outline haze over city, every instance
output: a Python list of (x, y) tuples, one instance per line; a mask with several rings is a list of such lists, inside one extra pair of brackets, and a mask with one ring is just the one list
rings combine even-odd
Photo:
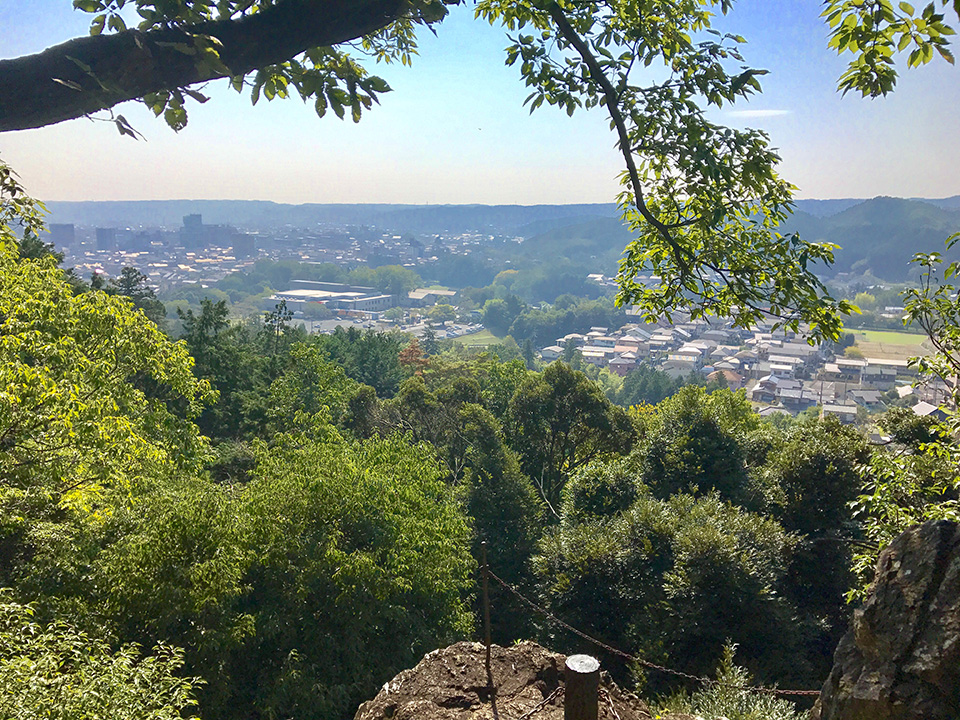
[[(176, 135), (141, 105), (131, 102), (117, 108), (144, 137), (140, 142), (120, 137), (111, 123), (77, 120), (46, 128), (2, 135), (0, 155), (17, 170), (29, 191), (45, 200), (106, 200), (188, 198), (268, 199), (281, 202), (518, 203), (610, 202), (616, 197), (621, 160), (602, 112), (578, 112), (572, 119), (554, 108), (542, 108), (530, 116), (522, 101), (527, 94), (516, 68), (504, 67), (505, 33), (472, 18), (472, 7), (459, 7), (437, 29), (437, 37), (422, 31), (420, 55), (411, 67), (368, 65), (395, 89), (357, 125), (331, 116), (318, 120), (311, 107), (295, 99), (250, 105), (247, 93), (238, 95), (220, 81), (205, 88), (212, 100), (205, 105), (190, 104), (188, 128)], [(762, 80), (764, 95), (711, 114), (716, 123), (764, 128), (783, 155), (782, 175), (799, 187), (798, 197), (944, 197), (960, 193), (958, 132), (960, 97), (957, 70), (939, 59), (917, 71), (901, 67), (898, 90), (888, 98), (869, 100), (836, 93), (836, 81), (848, 61), (828, 51), (819, 2), (746, 0), (716, 26), (746, 36), (746, 63), (771, 70)], [(90, 15), (72, 10), (68, 2), (16, 0), (0, 6), (0, 30), (6, 58), (31, 53), (87, 32)]]

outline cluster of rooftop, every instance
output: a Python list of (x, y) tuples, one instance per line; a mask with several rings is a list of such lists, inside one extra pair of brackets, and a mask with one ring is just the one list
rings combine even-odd
[(916, 371), (905, 360), (878, 358), (852, 359), (836, 355), (830, 346), (811, 346), (799, 334), (783, 330), (773, 331), (772, 323), (746, 329), (704, 320), (672, 323), (666, 321), (651, 325), (628, 324), (613, 333), (603, 327), (594, 327), (586, 334), (570, 333), (540, 351), (540, 357), (547, 362), (569, 355), (569, 348), (574, 345), (584, 361), (624, 377), (644, 363), (677, 378), (699, 373), (711, 380), (721, 379), (731, 389), (744, 389), (761, 414), (780, 412), (794, 414), (816, 406), (846, 422), (855, 422), (860, 407), (872, 410), (882, 407), (882, 394), (896, 388), (901, 397), (909, 395), (922, 402), (919, 412), (943, 399), (945, 390), (934, 382), (915, 389)]

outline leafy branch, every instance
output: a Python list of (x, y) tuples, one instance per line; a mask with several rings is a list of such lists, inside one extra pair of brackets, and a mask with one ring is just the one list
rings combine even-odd
[[(477, 14), (514, 32), (531, 25), (535, 33), (517, 33), (507, 51), (507, 64), (519, 64), (524, 81), (534, 90), (527, 99), (532, 111), (546, 103), (572, 112), (602, 106), (609, 116), (624, 163), (620, 204), (625, 222), (636, 235), (621, 262), (619, 304), (637, 304), (650, 321), (686, 309), (694, 318), (709, 314), (730, 316), (741, 327), (764, 321), (807, 331), (812, 340), (838, 336), (843, 315), (856, 311), (850, 303), (832, 298), (814, 272), (817, 266), (832, 263), (834, 246), (807, 242), (776, 230), (793, 209), (792, 187), (775, 174), (779, 158), (763, 132), (752, 130), (740, 131), (716, 125), (705, 118), (705, 107), (719, 108), (758, 92), (763, 71), (746, 66), (737, 46), (744, 41), (738, 35), (723, 35), (709, 27), (713, 7), (726, 12), (730, 3), (705, 0), (627, 2), (623, 0), (542, 0), (530, 3), (485, 0), (478, 5)], [(652, 66), (667, 73), (663, 81), (640, 84), (634, 76)]]
[[(855, 56), (839, 81), (839, 88), (844, 94), (852, 90), (860, 92), (864, 96), (876, 97), (888, 94), (895, 88), (897, 73), (894, 66), (896, 55), (911, 50), (906, 64), (911, 68), (930, 63), (935, 52), (952, 65), (955, 61), (947, 38), (955, 34), (954, 28), (945, 23), (945, 13), (937, 11), (935, 0), (929, 3), (918, 13), (911, 3), (902, 0), (895, 7), (891, 0), (826, 0), (822, 15), (831, 29), (829, 47), (840, 53), (851, 53)], [(960, 0), (940, 0), (940, 6), (945, 8), (950, 4), (954, 13), (960, 18)]]

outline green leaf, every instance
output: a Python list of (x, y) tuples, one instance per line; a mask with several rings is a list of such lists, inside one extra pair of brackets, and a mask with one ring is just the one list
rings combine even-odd
[(121, 135), (125, 135), (131, 137), (136, 140), (144, 137), (130, 125), (123, 115), (117, 115), (114, 122)]
[(102, 2), (95, 0), (74, 0), (73, 4), (74, 8), (88, 13), (92, 13), (101, 11), (105, 9)]
[(384, 93), (392, 91), (389, 84), (381, 78), (376, 76), (372, 76), (366, 81), (371, 91), (378, 93)]
[(339, 119), (343, 119), (345, 115), (345, 112), (343, 104), (339, 98), (336, 89), (328, 91), (327, 98), (330, 106)]
[(168, 105), (164, 112), (164, 118), (168, 125), (172, 129), (177, 132), (183, 129), (187, 123), (187, 114), (184, 108), (181, 106)]
[(83, 91), (83, 87), (79, 84), (73, 81), (57, 78), (53, 77), (55, 78), (51, 78), (52, 81), (76, 91)]
[(114, 14), (109, 16), (108, 27), (109, 29), (115, 32), (121, 32), (127, 29), (126, 25), (121, 16)]
[(210, 98), (197, 91), (187, 88), (183, 88), (183, 92), (195, 100), (201, 103), (201, 104), (206, 103)]

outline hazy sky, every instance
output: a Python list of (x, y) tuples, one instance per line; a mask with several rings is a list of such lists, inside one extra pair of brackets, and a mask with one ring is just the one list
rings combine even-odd
[[(79, 119), (44, 129), (0, 134), (0, 156), (17, 170), (30, 192), (45, 200), (104, 200), (180, 198), (265, 199), (283, 202), (496, 203), (612, 202), (621, 165), (606, 118), (601, 112), (567, 114), (545, 106), (531, 116), (521, 104), (527, 93), (517, 70), (503, 65), (504, 32), (472, 19), (471, 8), (459, 8), (437, 29), (438, 38), (424, 32), (414, 67), (382, 66), (373, 69), (395, 88), (358, 125), (329, 116), (321, 120), (297, 98), (256, 105), (219, 82), (207, 87), (211, 102), (189, 106), (190, 125), (177, 135), (140, 105), (129, 103), (117, 109), (147, 138), (143, 142), (121, 137), (109, 123)], [(782, 174), (800, 188), (799, 198), (898, 196), (944, 197), (960, 193), (960, 70), (938, 60), (919, 70), (902, 71), (898, 90), (888, 98), (873, 101), (835, 93), (836, 80), (847, 61), (828, 52), (818, 0), (740, 0), (733, 12), (718, 24), (747, 37), (746, 62), (772, 71), (762, 80), (765, 94), (712, 116), (721, 123), (767, 129), (783, 157)], [(86, 32), (90, 16), (72, 10), (70, 0), (1, 0), (0, 5), (0, 45), (6, 58), (26, 54)]]

